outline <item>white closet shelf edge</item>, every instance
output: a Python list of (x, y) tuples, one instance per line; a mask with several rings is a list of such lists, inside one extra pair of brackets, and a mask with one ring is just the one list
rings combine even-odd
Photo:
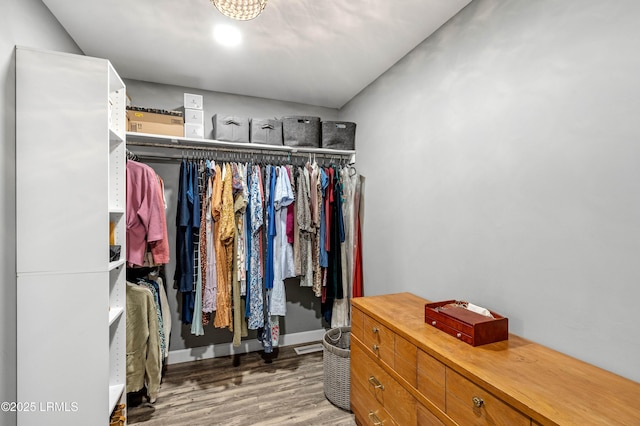
[(223, 148), (227, 148), (248, 149), (260, 151), (279, 151), (295, 153), (297, 152), (327, 154), (330, 155), (353, 155), (357, 152), (353, 150), (337, 150), (324, 148), (302, 147), (297, 147), (270, 145), (266, 145), (251, 143), (245, 143), (229, 142), (210, 139), (190, 138), (133, 132), (126, 132), (127, 142), (133, 145), (137, 142), (163, 144), (169, 147), (176, 148), (180, 148), (182, 143), (187, 143), (202, 146), (207, 146)]
[(116, 130), (110, 127), (109, 130), (109, 140), (112, 145), (114, 144), (121, 143), (125, 141), (125, 138)]
[(120, 260), (109, 262), (109, 271), (110, 271), (124, 265), (125, 261), (125, 259), (120, 259)]
[(109, 309), (109, 325), (111, 326), (124, 312), (124, 308), (122, 307), (115, 307)]
[(116, 405), (120, 399), (123, 393), (125, 388), (125, 384), (116, 384), (118, 385), (113, 385), (109, 387), (109, 414), (112, 413)]

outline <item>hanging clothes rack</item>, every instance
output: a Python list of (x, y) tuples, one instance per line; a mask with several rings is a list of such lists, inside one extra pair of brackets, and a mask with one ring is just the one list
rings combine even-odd
[(139, 159), (136, 154), (132, 152), (128, 149), (126, 149), (126, 158), (129, 160), (135, 161), (139, 161)]
[(127, 133), (127, 147), (142, 161), (146, 160), (155, 161), (173, 161), (187, 159), (209, 158), (224, 161), (246, 162), (250, 161), (277, 164), (303, 164), (313, 158), (321, 164), (353, 164), (355, 160), (355, 151), (349, 151), (304, 147), (274, 146), (202, 140), (186, 139), (189, 143), (177, 142), (179, 140), (171, 138), (140, 136), (133, 133)]
[[(286, 314), (285, 278), (298, 277), (321, 301), (321, 312), (324, 320), (339, 327), (349, 323), (348, 298), (355, 293), (349, 280), (352, 261), (355, 266), (355, 225), (356, 209), (342, 206), (360, 199), (350, 169), (354, 169), (355, 151), (234, 143), (202, 139), (178, 138), (127, 133), (127, 147), (140, 161), (180, 163), (180, 177), (178, 181), (176, 212), (190, 212), (176, 218), (176, 246), (178, 250), (175, 279), (182, 299), (182, 322), (191, 325), (191, 334), (202, 335), (207, 324), (221, 329), (233, 324), (234, 346), (240, 345), (242, 336), (242, 322), (247, 322), (246, 327), (259, 333), (266, 354), (271, 352), (278, 339), (280, 317)], [(227, 243), (216, 247), (222, 240), (221, 227), (211, 227), (207, 220), (214, 199), (212, 189), (216, 187), (223, 206), (228, 189), (234, 190), (235, 168), (243, 171), (236, 176), (247, 181), (237, 193), (230, 194), (234, 227), (233, 248)], [(300, 242), (300, 272), (295, 268), (295, 257), (286, 262), (288, 270), (276, 270), (274, 265), (290, 256), (296, 241)], [(203, 158), (223, 163), (250, 163), (254, 164), (224, 164), (224, 171), (216, 169), (215, 181), (207, 173)], [(283, 221), (290, 215), (303, 218), (293, 228), (293, 244)], [(248, 195), (246, 208), (235, 211), (235, 200)], [(210, 294), (212, 287), (217, 295), (213, 317)], [(249, 307), (253, 317), (241, 318), (242, 306)], [(340, 245), (343, 241), (353, 254), (349, 258)], [(261, 219), (254, 229), (253, 217)], [(322, 282), (328, 286), (323, 297)], [(233, 185), (224, 190), (224, 182)], [(293, 204), (294, 199), (308, 201)], [(240, 277), (239, 271), (245, 271), (244, 279)], [(226, 256), (233, 256), (230, 265)], [(210, 256), (216, 256), (216, 261), (212, 263)], [(271, 272), (271, 287), (267, 285)], [(226, 291), (218, 292), (218, 285)], [(246, 247), (242, 253), (237, 247)], [(313, 247), (317, 247), (315, 260)], [(275, 210), (276, 201), (281, 207)], [(347, 179), (339, 181), (347, 173)], [(297, 167), (278, 167), (292, 165)]]

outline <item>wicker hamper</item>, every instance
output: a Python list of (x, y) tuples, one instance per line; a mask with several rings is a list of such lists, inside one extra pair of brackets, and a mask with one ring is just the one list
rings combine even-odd
[(339, 327), (328, 330), (325, 334), (323, 340), (323, 349), (324, 389), (325, 395), (330, 402), (339, 407), (346, 410), (350, 410), (350, 327)]

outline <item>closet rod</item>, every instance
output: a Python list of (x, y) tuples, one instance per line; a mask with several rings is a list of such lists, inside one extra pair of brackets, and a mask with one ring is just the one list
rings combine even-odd
[(257, 147), (253, 146), (229, 148), (224, 147), (180, 144), (171, 145), (160, 143), (133, 141), (127, 141), (127, 147), (135, 147), (156, 148), (176, 150), (180, 150), (180, 153), (168, 154), (165, 152), (154, 151), (134, 152), (141, 159), (168, 160), (177, 160), (190, 156), (199, 156), (193, 153), (197, 151), (204, 153), (209, 152), (228, 156), (253, 154), (262, 158), (276, 158), (280, 160), (284, 158), (309, 158), (312, 156), (316, 158), (329, 159), (333, 159), (337, 162), (353, 162), (354, 158), (354, 154), (345, 152), (314, 152), (310, 150), (301, 151), (285, 150), (275, 150), (262, 147)]
[(354, 151), (350, 151), (323, 149), (308, 147), (302, 147), (274, 146), (270, 148), (266, 145), (259, 145), (248, 143), (244, 146), (237, 144), (233, 147), (227, 147), (204, 145), (183, 144), (171, 143), (173, 144), (153, 142), (146, 142), (134, 140), (127, 140), (127, 146), (140, 146), (164, 148), (175, 149), (236, 152), (240, 150), (245, 151), (250, 151), (260, 153), (267, 153), (275, 155), (307, 155), (309, 154), (322, 155), (333, 157), (346, 157), (354, 155)]

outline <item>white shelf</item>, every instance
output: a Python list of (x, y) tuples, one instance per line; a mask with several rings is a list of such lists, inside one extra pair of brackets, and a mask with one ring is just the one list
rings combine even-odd
[(110, 207), (109, 209), (109, 213), (112, 214), (119, 214), (117, 215), (123, 214), (125, 213), (125, 209), (121, 207)]
[(109, 311), (109, 326), (111, 326), (124, 312), (124, 308), (120, 307), (114, 307), (116, 308), (111, 308)]
[(113, 385), (109, 387), (109, 413), (112, 413), (116, 405), (122, 396), (124, 391), (125, 385), (123, 384), (116, 384), (118, 385)]
[[(109, 271), (115, 269), (124, 265), (126, 260), (124, 259), (120, 259), (120, 260), (109, 262)], [(121, 258), (123, 255), (123, 253), (121, 253)]]
[(112, 128), (109, 128), (109, 139), (112, 144), (115, 143), (119, 143), (124, 142), (124, 137), (117, 133), (117, 131)]
[(355, 155), (356, 150), (337, 150), (324, 148), (302, 147), (295, 147), (246, 143), (229, 142), (210, 139), (190, 138), (160, 135), (132, 132), (127, 132), (126, 137), (128, 145), (162, 145), (162, 147), (175, 148), (180, 148), (187, 144), (205, 148), (206, 147), (263, 151), (279, 151), (295, 153), (316, 153), (320, 154), (342, 156)]

